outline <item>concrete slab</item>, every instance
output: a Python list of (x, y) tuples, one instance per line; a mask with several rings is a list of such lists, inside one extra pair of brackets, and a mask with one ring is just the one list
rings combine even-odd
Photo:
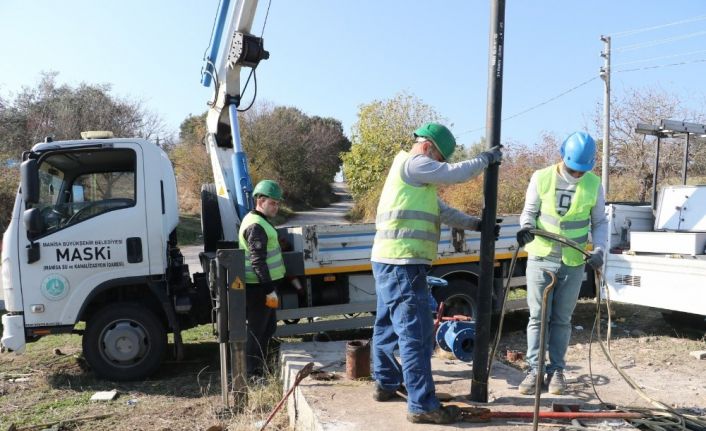
[[(309, 362), (315, 362), (315, 369), (321, 368), (336, 376), (336, 380), (322, 381), (309, 377), (303, 380), (288, 401), (288, 411), (291, 427), (296, 430), (330, 431), (359, 430), (373, 429), (378, 431), (422, 430), (433, 429), (461, 429), (483, 427), (498, 430), (511, 430), (526, 429), (532, 422), (496, 420), (490, 423), (477, 424), (471, 423), (459, 423), (452, 425), (411, 424), (406, 419), (406, 404), (404, 400), (379, 403), (372, 399), (373, 381), (368, 379), (347, 380), (345, 376), (345, 361), (346, 341), (331, 342), (285, 343), (280, 346), (280, 352), (285, 392), (291, 387), (297, 372)], [(496, 411), (533, 411), (534, 396), (522, 396), (517, 391), (517, 387), (524, 377), (524, 373), (503, 363), (494, 362), (489, 385), (489, 403), (467, 403)], [(442, 392), (448, 393), (460, 399), (471, 392), (472, 364), (434, 356), (432, 366), (437, 393)], [(542, 397), (542, 409), (550, 409), (553, 401), (584, 404), (592, 400), (584, 398), (585, 394), (557, 396), (544, 393)], [(557, 429), (555, 424), (539, 428), (541, 429)]]

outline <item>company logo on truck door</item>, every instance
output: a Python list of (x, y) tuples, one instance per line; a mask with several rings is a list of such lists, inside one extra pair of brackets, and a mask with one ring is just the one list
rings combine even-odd
[(117, 267), (125, 266), (125, 261), (112, 261), (112, 253), (111, 246), (122, 245), (123, 239), (112, 239), (110, 240), (98, 240), (51, 242), (46, 242), (41, 245), (46, 248), (55, 247), (55, 252), (56, 264), (45, 265), (43, 270), (57, 270)]
[(41, 285), (41, 292), (47, 299), (55, 301), (63, 299), (68, 293), (70, 285), (67, 279), (61, 275), (57, 274), (52, 274), (44, 278)]

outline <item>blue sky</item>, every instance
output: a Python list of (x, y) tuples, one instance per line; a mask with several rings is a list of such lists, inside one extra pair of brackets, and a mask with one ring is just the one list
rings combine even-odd
[[(471, 0), (422, 1), (412, 0), (273, 0), (263, 38), (272, 57), (258, 68), (258, 100), (278, 105), (296, 106), (308, 114), (340, 119), (349, 134), (360, 105), (405, 91), (418, 97), (446, 118), (462, 144), (470, 144), (485, 134), (488, 51), (489, 1)], [(9, 97), (23, 86), (35, 86), (42, 71), (57, 71), (59, 83), (111, 83), (115, 95), (142, 100), (174, 130), (187, 115), (204, 112), (211, 90), (200, 86), (200, 69), (219, 0), (133, 0), (111, 1), (67, 0), (1, 0), (0, 5), (0, 96)], [(596, 76), (602, 63), (600, 35), (613, 35), (613, 70), (660, 67), (613, 74), (613, 92), (619, 96), (628, 88), (656, 87), (679, 96), (690, 108), (703, 109), (706, 104), (706, 2), (698, 0), (638, 1), (507, 0), (503, 117), (511, 116), (548, 100)], [(592, 128), (593, 117), (603, 100), (603, 82), (598, 78), (538, 108), (503, 123), (502, 139), (530, 144), (538, 141), (544, 131), (561, 137), (577, 129)], [(259, 35), (268, 1), (261, 0), (253, 31)], [(659, 27), (630, 35), (625, 31)], [(681, 66), (663, 66), (686, 61)]]

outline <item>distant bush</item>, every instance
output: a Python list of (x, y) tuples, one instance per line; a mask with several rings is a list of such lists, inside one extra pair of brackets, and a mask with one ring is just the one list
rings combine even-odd
[[(11, 216), (16, 194), (18, 189), (19, 181), (19, 166), (9, 167), (5, 165), (0, 166), (0, 237), (9, 223)], [(3, 160), (7, 160), (7, 158), (0, 156)]]

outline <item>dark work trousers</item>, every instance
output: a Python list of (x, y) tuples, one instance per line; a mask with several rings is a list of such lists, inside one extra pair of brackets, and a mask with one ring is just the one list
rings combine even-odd
[(262, 376), (267, 368), (266, 363), (269, 342), (276, 330), (276, 315), (275, 310), (270, 308), (265, 305), (265, 298), (266, 294), (262, 286), (258, 284), (246, 284), (246, 312), (248, 336), (246, 349), (247, 359), (247, 375), (252, 376), (257, 375)]

